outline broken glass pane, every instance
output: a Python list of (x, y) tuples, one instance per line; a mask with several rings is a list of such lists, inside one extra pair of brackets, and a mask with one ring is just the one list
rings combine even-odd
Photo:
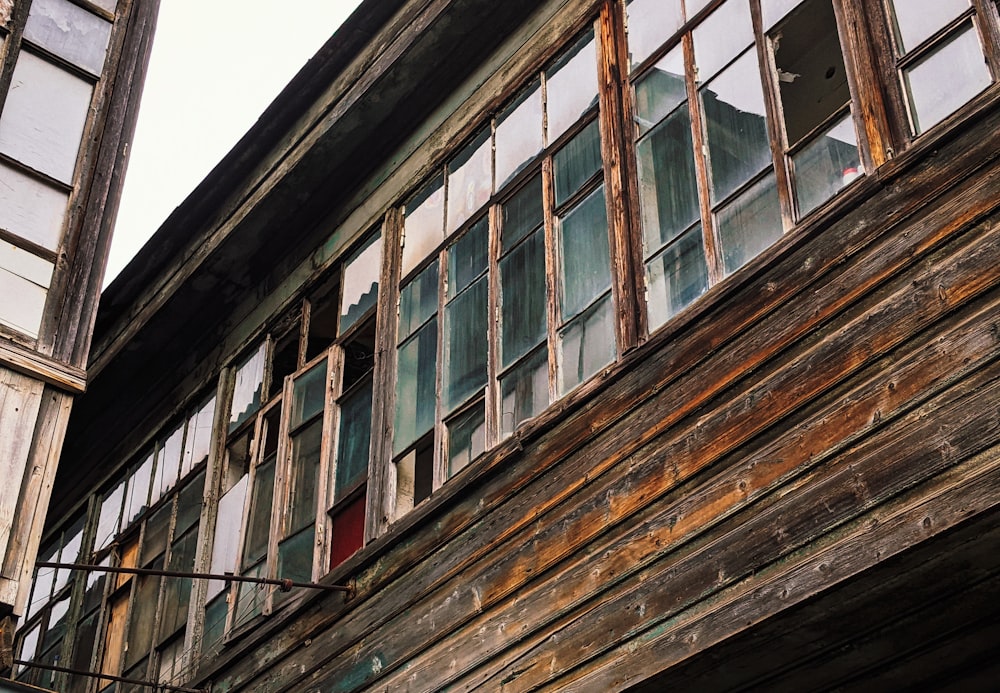
[(111, 23), (66, 0), (33, 0), (24, 31), (24, 38), (97, 76), (101, 74), (110, 37)]
[(214, 394), (198, 411), (189, 418), (185, 443), (184, 460), (181, 474), (182, 478), (199, 463), (207, 457), (209, 452), (216, 399)]
[(237, 369), (235, 379), (230, 418), (229, 431), (233, 431), (259, 409), (261, 401), (261, 394), (266, 348), (263, 342)]
[[(343, 290), (341, 304), (339, 334), (343, 334), (375, 306), (378, 293), (378, 285), (381, 268), (381, 235), (376, 235), (369, 240), (363, 248), (356, 252), (343, 271)], [(404, 258), (406, 253), (404, 248)]]
[(687, 100), (683, 47), (679, 45), (670, 51), (648, 72), (635, 84), (636, 116), (639, 135), (646, 133), (664, 117)]
[(563, 395), (591, 377), (601, 369), (614, 361), (616, 354), (614, 314), (610, 292), (593, 306), (562, 329), (559, 334), (560, 353), (559, 366), (559, 393)]

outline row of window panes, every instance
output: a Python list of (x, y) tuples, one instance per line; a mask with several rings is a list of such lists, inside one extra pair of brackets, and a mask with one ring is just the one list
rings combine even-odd
[[(0, 160), (0, 227), (13, 242), (0, 241), (0, 295), (15, 298), (0, 302), (0, 324), (32, 337), (37, 337), (54, 268), (50, 257), (38, 257), (34, 247), (54, 253), (60, 245), (76, 162), (95, 87), (94, 82), (102, 72), (110, 38), (112, 23), (68, 0), (32, 0), (24, 27), (21, 50), (17, 53), (10, 84), (0, 114), (0, 154), (10, 161)], [(44, 56), (52, 55), (91, 77), (85, 78)], [(106, 1), (99, 5), (113, 10), (114, 4)], [(0, 34), (0, 50), (7, 40)]]

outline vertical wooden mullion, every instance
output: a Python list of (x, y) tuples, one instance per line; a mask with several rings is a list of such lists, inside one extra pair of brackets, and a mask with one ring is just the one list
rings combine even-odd
[[(876, 44), (864, 9), (857, 4), (860, 0), (833, 0), (833, 4), (852, 102), (851, 110), (859, 140), (859, 149), (861, 160), (866, 172), (872, 172), (893, 156), (899, 130), (891, 125), (890, 113), (892, 109), (889, 84), (898, 84), (894, 68), (888, 71), (880, 66), (877, 56), (880, 49)], [(892, 46), (882, 41), (881, 51), (893, 51)]]
[(547, 320), (547, 353), (549, 389), (548, 403), (554, 402), (558, 397), (558, 364), (559, 354), (558, 333), (560, 318), (559, 302), (561, 294), (559, 281), (561, 261), (557, 246), (556, 229), (556, 216), (554, 210), (554, 186), (551, 155), (546, 155), (542, 162), (543, 232), (544, 236), (545, 258)]
[[(245, 496), (241, 522), (241, 526), (238, 538), (235, 570), (237, 575), (241, 575), (245, 568), (243, 556), (247, 534), (249, 516), (252, 505), (254, 486), (256, 479), (259, 453), (262, 446), (260, 441), (262, 416), (259, 411), (255, 416), (252, 426), (253, 430), (248, 457), (247, 488)], [(234, 626), (239, 593), (239, 583), (234, 582), (227, 588), (229, 593), (227, 614), (224, 633), (230, 632)]]
[(1000, 19), (997, 4), (991, 0), (970, 0), (976, 10), (978, 26), (986, 59), (994, 81), (1000, 79)]
[(432, 491), (437, 489), (447, 480), (447, 472), (444, 468), (444, 446), (445, 434), (443, 420), (444, 411), (443, 398), (445, 326), (444, 316), (446, 295), (447, 251), (447, 245), (439, 251), (438, 262), (437, 331), (435, 382), (435, 414), (432, 429), (433, 438), (432, 443), (433, 464), (432, 471)]
[[(858, 56), (866, 64), (858, 70), (859, 75), (868, 73), (875, 83), (872, 88), (880, 88), (887, 121), (888, 140), (880, 153), (883, 159), (878, 158), (879, 151), (873, 146), (873, 165), (877, 167), (906, 148), (912, 137), (908, 109), (898, 62), (900, 55), (892, 27), (891, 9), (888, 5), (889, 0), (870, 2), (863, 0), (843, 0), (844, 13), (858, 18), (856, 24), (861, 41), (866, 39), (871, 51)], [(865, 123), (870, 139), (873, 124)]]
[(499, 274), (499, 259), (501, 248), (502, 205), (494, 204), (489, 207), (488, 260), (487, 278), (488, 286), (488, 310), (487, 341), (488, 345), (487, 366), (488, 376), (485, 397), (486, 450), (499, 442), (502, 429), (502, 415), (500, 411), (499, 362), (500, 328), (501, 310)]
[(643, 299), (645, 287), (639, 214), (638, 180), (633, 129), (634, 111), (628, 74), (628, 56), (625, 34), (624, 6), (622, 0), (610, 0), (602, 5), (595, 29), (597, 41), (599, 99), (599, 120), (611, 257), (612, 291), (616, 316), (615, 327), (617, 350), (620, 355), (638, 346), (647, 333), (648, 329)]
[[(291, 406), (285, 406), (291, 401), (295, 378), (288, 377), (283, 383), (281, 400), (268, 409), (268, 413), (275, 407), (279, 408), (278, 427), (278, 439), (275, 462), (274, 479), (267, 548), (265, 559), (265, 576), (272, 578), (279, 577), (277, 573), (278, 566), (277, 553), (279, 539), (283, 538), (288, 518), (289, 498), (289, 481), (291, 468), (289, 427)], [(262, 411), (259, 415), (261, 423), (262, 437), (258, 452), (258, 464), (262, 462), (262, 458), (268, 435), (270, 424)], [(266, 593), (261, 613), (269, 614), (273, 607), (274, 589), (269, 586), (262, 586)]]
[(777, 83), (777, 74), (772, 51), (767, 38), (763, 33), (760, 0), (751, 0), (751, 14), (754, 38), (754, 45), (758, 60), (758, 73), (762, 86), (765, 104), (765, 122), (769, 138), (781, 214), (783, 230), (788, 230), (794, 226), (796, 216), (789, 160), (785, 155), (785, 147), (784, 118)]
[(724, 276), (721, 249), (716, 233), (711, 204), (711, 191), (708, 168), (708, 154), (707, 141), (698, 85), (695, 80), (696, 70), (693, 37), (688, 31), (682, 38), (684, 56), (688, 106), (690, 119), (698, 191), (701, 216), (702, 236), (710, 286), (718, 283)]
[(395, 476), (392, 469), (392, 433), (395, 402), (397, 310), (403, 227), (403, 210), (395, 206), (387, 212), (382, 225), (382, 258), (376, 314), (376, 339), (374, 359), (371, 443), (367, 488), (364, 542), (370, 542), (387, 528), (395, 506)]
[(329, 519), (328, 510), (333, 504), (335, 490), (335, 477), (337, 461), (336, 453), (339, 444), (340, 418), (340, 408), (337, 402), (342, 393), (344, 356), (342, 346), (336, 345), (328, 349), (326, 360), (327, 366), (323, 414), (321, 453), (315, 513), (315, 528), (312, 579), (316, 581), (327, 572), (328, 558), (332, 545), (332, 524)]

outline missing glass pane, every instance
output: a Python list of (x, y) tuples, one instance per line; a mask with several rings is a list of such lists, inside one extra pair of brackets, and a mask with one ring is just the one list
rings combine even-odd
[(434, 456), (433, 441), (433, 436), (429, 435), (424, 438), (412, 449), (396, 462), (396, 518), (400, 517), (431, 495), (433, 484), (433, 460)]

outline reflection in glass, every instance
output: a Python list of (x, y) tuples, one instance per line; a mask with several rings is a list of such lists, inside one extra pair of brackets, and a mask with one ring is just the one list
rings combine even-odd
[[(249, 583), (241, 583), (237, 588), (237, 597), (234, 612), (234, 626), (238, 626), (261, 613), (266, 599), (268, 588), (264, 585)], [(244, 575), (252, 577), (265, 577), (266, 564), (261, 563), (244, 572)]]
[(684, 15), (680, 0), (631, 0), (627, 6), (628, 44), (630, 63), (633, 67), (644, 61), (648, 57), (684, 24)]
[(179, 491), (177, 506), (177, 513), (175, 521), (174, 535), (180, 535), (196, 523), (199, 519), (203, 503), (203, 496), (206, 472), (203, 470)]
[(455, 230), (489, 200), (492, 190), (492, 143), (489, 128), (485, 128), (448, 165), (447, 228), (449, 234)]
[(644, 134), (665, 116), (687, 99), (683, 50), (683, 46), (679, 45), (670, 51), (643, 77), (635, 84), (635, 98), (636, 116), (639, 135)]
[(460, 292), (486, 270), (488, 261), (489, 227), (488, 218), (484, 217), (478, 221), (457, 241), (448, 249), (447, 298), (452, 298)]
[(93, 90), (92, 85), (60, 68), (29, 52), (23, 50), (18, 56), (12, 79), (0, 119), (0, 151), (25, 164), (64, 183), (71, 184)]
[(576, 192), (587, 181), (601, 170), (602, 164), (599, 125), (595, 119), (553, 156), (553, 171), (555, 186), (555, 202), (557, 206), (562, 204)]
[(686, 233), (662, 252), (647, 262), (648, 318), (650, 331), (654, 330), (691, 303), (708, 289), (709, 282), (708, 271), (704, 251), (702, 229), (699, 224)]
[(713, 202), (721, 201), (768, 165), (771, 159), (769, 136), (767, 132), (763, 94), (754, 51), (748, 51), (700, 92), (707, 124), (707, 134), (712, 182)]
[(596, 45), (593, 30), (588, 30), (546, 73), (546, 84), (548, 143), (552, 143), (560, 136), (588, 110), (598, 102)]
[(501, 367), (506, 367), (544, 340), (547, 331), (544, 238), (543, 231), (539, 229), (505, 257), (501, 259), (499, 264), (501, 287)]
[(803, 216), (833, 195), (845, 185), (860, 174), (861, 168), (853, 123), (850, 112), (792, 157), (794, 173), (796, 200), (799, 216)]
[(404, 241), (402, 256), (402, 275), (406, 274), (422, 260), (444, 237), (444, 181), (443, 174), (437, 174), (405, 204)]
[[(698, 81), (703, 83), (710, 79), (729, 62), (754, 41), (750, 10), (750, 3), (745, 0), (728, 0), (705, 19), (692, 31), (695, 53), (695, 60)], [(688, 13), (692, 14), (690, 7)]]
[[(248, 475), (244, 474), (221, 497), (218, 504), (218, 512), (211, 556), (210, 573), (217, 575), (236, 572), (237, 567), (238, 545), (239, 535), (248, 485)], [(222, 591), (226, 582), (219, 580), (213, 580), (208, 583), (206, 602)]]
[(543, 203), (541, 181), (540, 175), (533, 178), (508, 201), (503, 206), (502, 250), (506, 252), (529, 233), (543, 224)]
[(614, 322), (614, 314), (610, 292), (601, 300), (562, 329), (559, 334), (560, 355), (559, 364), (559, 394), (564, 394), (591, 377), (601, 369), (615, 360), (616, 352)]
[(778, 198), (773, 172), (750, 187), (737, 198), (717, 213), (718, 230), (721, 243), (725, 273), (731, 273), (772, 244), (782, 235), (782, 225)]
[(63, 220), (68, 201), (68, 194), (58, 190), (1, 162), (0, 164), (0, 228), (40, 246), (53, 250), (57, 249), (62, 232)]
[(991, 84), (991, 77), (983, 55), (975, 28), (970, 22), (963, 30), (906, 71), (904, 75), (908, 91), (915, 132), (919, 134), (932, 127)]
[(799, 4), (804, 0), (761, 0), (761, 7), (763, 28), (765, 32), (767, 31)]
[(697, 220), (700, 214), (690, 118), (685, 104), (650, 132), (637, 146), (640, 198), (646, 255), (655, 251)]
[(311, 525), (289, 538), (278, 544), (278, 573), (279, 577), (299, 582), (310, 582), (312, 578), (313, 549), (315, 537), (315, 527)]
[(111, 31), (111, 23), (66, 0), (33, 0), (24, 31), (24, 38), (95, 75), (101, 75)]
[(297, 531), (315, 521), (316, 509), (316, 489), (318, 485), (323, 432), (322, 419), (317, 419), (294, 436), (291, 441), (291, 453), (289, 487), (286, 511), (289, 523), (285, 529), (286, 535)]
[(479, 402), (471, 409), (447, 423), (448, 437), (448, 474), (449, 478), (453, 476), (484, 452), (486, 447), (485, 402)]
[(394, 434), (394, 453), (400, 452), (433, 427), (435, 413), (435, 390), (437, 335), (437, 317), (428, 322), (398, 349), (397, 395)]
[(150, 451), (142, 463), (134, 472), (128, 483), (122, 526), (127, 527), (148, 507), (154, 458), (154, 454)]
[[(125, 647), (125, 666), (130, 667), (148, 654), (152, 641), (154, 621), (161, 577), (146, 575), (137, 578), (138, 582), (128, 623), (127, 640)], [(161, 557), (153, 566), (155, 570), (162, 570), (163, 562)]]
[(370, 448), (372, 400), (372, 384), (370, 379), (343, 399), (340, 405), (340, 426), (336, 464), (336, 475), (334, 487), (334, 496), (337, 501), (367, 474)]
[(275, 467), (274, 458), (270, 458), (259, 465), (256, 471), (251, 499), (251, 503), (246, 525), (246, 536), (243, 554), (243, 565), (251, 564), (264, 558), (266, 554), (273, 496)]
[(231, 432), (250, 417), (259, 408), (261, 401), (261, 393), (265, 356), (265, 344), (263, 343), (237, 368), (230, 416), (229, 431)]
[(326, 392), (326, 383), (327, 365), (325, 360), (294, 380), (292, 390), (292, 399), (289, 425), (293, 428), (297, 426), (323, 411)]
[(95, 542), (95, 550), (99, 551), (109, 545), (111, 541), (118, 532), (119, 523), (125, 489), (125, 483), (121, 482), (105, 495), (102, 501)]
[(610, 286), (611, 281), (607, 215), (605, 206), (604, 187), (600, 186), (564, 217), (558, 220), (557, 228), (561, 265), (560, 278), (561, 282), (560, 313), (563, 321), (570, 319), (581, 311)]
[(216, 399), (214, 395), (188, 420), (188, 430), (185, 444), (184, 463), (182, 476), (207, 456), (209, 452)]
[(914, 48), (970, 7), (969, 0), (892, 0), (895, 20), (897, 38), (904, 53)]
[(449, 411), (462, 403), (471, 395), (485, 385), (487, 377), (487, 347), (488, 285), (485, 275), (445, 307), (444, 316), (445, 339), (444, 344), (443, 397), (445, 409)]
[(500, 190), (543, 149), (543, 134), (542, 97), (540, 83), (536, 80), (505, 112), (498, 117), (496, 129), (496, 190)]
[(380, 271), (382, 240), (380, 235), (374, 235), (362, 248), (358, 250), (346, 265), (343, 271), (343, 288), (341, 302), (339, 334), (343, 334), (369, 311), (374, 308), (377, 298)]
[(542, 348), (537, 350), (500, 379), (501, 399), (501, 428), (503, 436), (508, 436), (523, 422), (542, 412), (549, 405), (547, 349)]
[[(172, 579), (165, 579), (163, 589), (163, 604), (170, 607), (162, 609), (158, 640), (167, 639), (186, 624), (192, 586), (192, 580)], [(172, 543), (170, 556), (167, 562), (167, 570), (182, 572), (193, 572), (195, 567), (195, 555), (197, 547), (197, 532), (193, 531), (184, 535)]]
[(397, 337), (399, 342), (405, 341), (414, 331), (436, 312), (438, 300), (438, 262), (436, 258), (431, 264), (401, 289), (399, 307), (399, 331)]

